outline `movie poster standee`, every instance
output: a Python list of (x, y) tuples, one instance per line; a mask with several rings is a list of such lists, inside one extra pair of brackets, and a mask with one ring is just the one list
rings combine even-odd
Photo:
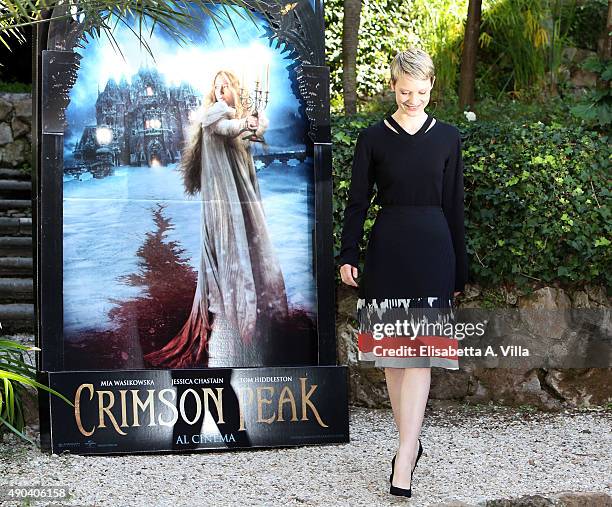
[(87, 22), (82, 13), (61, 6), (46, 14), (50, 22), (38, 25), (34, 46), (34, 175), (35, 286), (39, 379), (72, 402), (39, 392), (42, 447), (56, 453), (101, 454), (250, 448), (348, 442), (347, 369), (336, 364), (330, 117), (329, 112), (329, 69), (325, 66), (322, 0), (289, 2), (252, 1), (248, 11), (211, 5), (217, 22), (203, 14), (187, 37), (190, 44), (179, 45), (160, 30), (144, 36), (155, 58), (140, 46), (128, 26), (119, 26), (113, 35), (124, 53), (120, 54), (106, 36), (93, 39), (85, 35)]

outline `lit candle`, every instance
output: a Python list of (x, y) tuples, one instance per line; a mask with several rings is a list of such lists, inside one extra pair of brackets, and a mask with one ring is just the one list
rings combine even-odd
[(266, 79), (265, 92), (268, 92), (269, 90), (269, 72), (270, 66), (269, 62), (266, 66)]

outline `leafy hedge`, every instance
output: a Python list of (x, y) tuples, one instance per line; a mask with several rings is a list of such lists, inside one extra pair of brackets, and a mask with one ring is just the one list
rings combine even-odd
[(8, 82), (0, 80), (0, 92), (11, 93), (32, 93), (32, 85), (28, 83), (12, 82)]
[[(577, 125), (531, 122), (523, 124), (500, 119), (494, 120), (462, 121), (455, 123), (462, 131), (465, 172), (466, 239), (470, 265), (470, 281), (487, 286), (505, 284), (525, 289), (536, 284), (569, 286), (584, 283), (602, 283), (609, 287), (612, 278), (611, 265), (612, 212), (610, 206), (610, 151), (607, 137)], [(335, 255), (339, 253), (343, 211), (348, 195), (353, 148), (358, 130), (380, 119), (381, 114), (340, 118), (333, 118), (334, 230)], [(365, 232), (368, 237), (378, 208), (371, 205), (365, 224)]]

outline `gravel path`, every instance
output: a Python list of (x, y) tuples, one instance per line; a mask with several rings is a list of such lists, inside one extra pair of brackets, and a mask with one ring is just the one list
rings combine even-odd
[[(214, 506), (359, 505), (370, 506), (404, 504), (422, 506), (461, 501), (473, 505), (494, 499), (514, 498), (529, 494), (551, 495), (563, 491), (583, 491), (611, 493), (612, 410), (574, 410), (557, 413), (547, 413), (490, 406), (441, 405), (434, 408), (428, 407), (422, 437), (424, 452), (414, 476), (414, 493), (411, 501), (388, 495), (388, 476), (395, 445), (391, 411), (351, 408), (351, 444), (227, 452), (100, 457), (62, 456), (44, 454), (11, 436), (5, 436), (5, 442), (0, 444), (0, 485), (23, 485), (68, 486), (74, 494), (71, 501), (62, 505), (131, 506)], [(584, 505), (611, 505), (605, 499)]]

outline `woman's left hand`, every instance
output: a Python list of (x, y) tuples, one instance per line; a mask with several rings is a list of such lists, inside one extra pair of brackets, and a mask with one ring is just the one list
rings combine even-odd
[(455, 291), (454, 293), (454, 297), (458, 296), (458, 295), (462, 293), (459, 291)]

